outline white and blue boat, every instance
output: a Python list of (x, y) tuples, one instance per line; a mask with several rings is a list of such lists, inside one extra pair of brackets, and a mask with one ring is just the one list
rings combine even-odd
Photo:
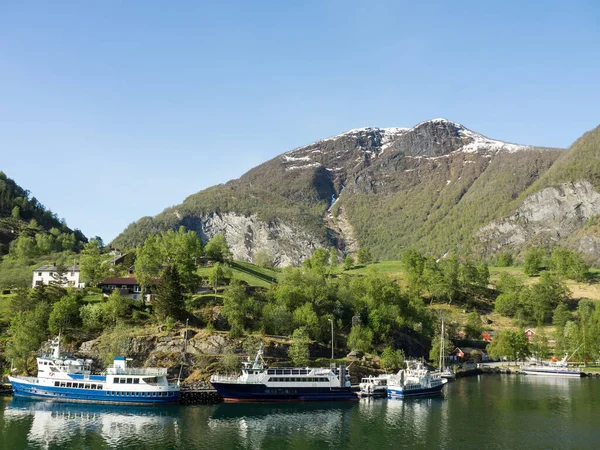
[(37, 357), (38, 370), (37, 377), (8, 376), (14, 395), (19, 397), (68, 402), (139, 405), (153, 405), (180, 402), (180, 388), (178, 384), (169, 383), (167, 379), (167, 370), (163, 368), (128, 368), (125, 357), (115, 357), (113, 365), (101, 375), (92, 375), (90, 370), (91, 360), (76, 359), (60, 354), (60, 337), (51, 343), (51, 354)]
[(358, 400), (357, 394), (352, 392), (350, 380), (345, 366), (326, 368), (303, 368), (281, 367), (268, 368), (264, 366), (261, 346), (253, 362), (249, 360), (243, 363), (242, 374), (233, 376), (216, 374), (211, 377), (211, 384), (223, 398), (225, 402), (264, 402)]
[(432, 373), (424, 367), (421, 363), (417, 363), (415, 367), (402, 370), (388, 381), (387, 388), (387, 394), (388, 398), (395, 398), (418, 397), (437, 395), (441, 393), (443, 388), (448, 382), (448, 380)]

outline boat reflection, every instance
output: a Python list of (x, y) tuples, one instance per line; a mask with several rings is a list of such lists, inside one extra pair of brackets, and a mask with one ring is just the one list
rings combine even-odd
[(260, 448), (267, 436), (278, 436), (292, 434), (298, 434), (309, 436), (313, 439), (325, 439), (342, 434), (349, 427), (351, 411), (358, 406), (353, 402), (338, 402), (324, 403), (255, 404), (248, 403), (243, 405), (223, 403), (217, 407), (208, 421), (208, 425), (211, 432), (230, 436), (235, 434), (252, 448)]
[(48, 448), (56, 446), (68, 448), (71, 441), (79, 435), (89, 433), (98, 434), (106, 444), (112, 447), (122, 446), (126, 442), (150, 442), (155, 443), (158, 438), (162, 438), (167, 429), (177, 430), (177, 409), (170, 407), (159, 407), (150, 409), (141, 407), (89, 404), (63, 403), (39, 401), (19, 398), (14, 398), (4, 411), (4, 421), (8, 423), (15, 421), (23, 422), (29, 420), (30, 424), (27, 438), (28, 444)]

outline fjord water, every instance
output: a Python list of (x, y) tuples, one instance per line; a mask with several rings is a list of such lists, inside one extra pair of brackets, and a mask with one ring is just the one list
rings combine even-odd
[(600, 379), (557, 379), (528, 376), (483, 375), (478, 377), (460, 379), (448, 385), (443, 396), (436, 398), (401, 400), (369, 399), (348, 403), (248, 404), (233, 404), (163, 407), (159, 408), (64, 404), (14, 399), (6, 399), (0, 403), (0, 449), (215, 449), (328, 449), (431, 448), (459, 449), (500, 448), (598, 448), (600, 444)]

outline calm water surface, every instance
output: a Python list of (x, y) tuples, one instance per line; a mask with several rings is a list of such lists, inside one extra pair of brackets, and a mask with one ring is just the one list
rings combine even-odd
[(447, 386), (445, 394), (438, 398), (402, 400), (363, 400), (351, 403), (251, 404), (224, 404), (212, 406), (191, 406), (151, 408), (63, 404), (13, 399), (0, 399), (0, 449), (215, 449), (356, 449), (365, 450), (385, 448), (474, 449), (600, 448), (600, 379), (558, 379), (510, 376), (488, 375), (459, 380)]

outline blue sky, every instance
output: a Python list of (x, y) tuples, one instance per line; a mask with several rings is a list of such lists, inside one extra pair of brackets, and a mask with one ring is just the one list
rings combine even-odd
[(487, 136), (516, 143), (566, 147), (584, 132), (598, 125), (600, 97), (600, 5), (597, 1), (545, 2), (503, 2), (299, 1), (228, 1), (210, 2), (106, 1), (98, 2), (0, 2), (0, 169), (28, 190), (45, 205), (88, 236), (101, 235), (107, 243), (131, 222), (145, 215), (154, 215), (203, 188), (236, 178), (254, 166), (292, 148), (354, 128), (366, 126), (410, 126), (427, 119), (445, 116)]

